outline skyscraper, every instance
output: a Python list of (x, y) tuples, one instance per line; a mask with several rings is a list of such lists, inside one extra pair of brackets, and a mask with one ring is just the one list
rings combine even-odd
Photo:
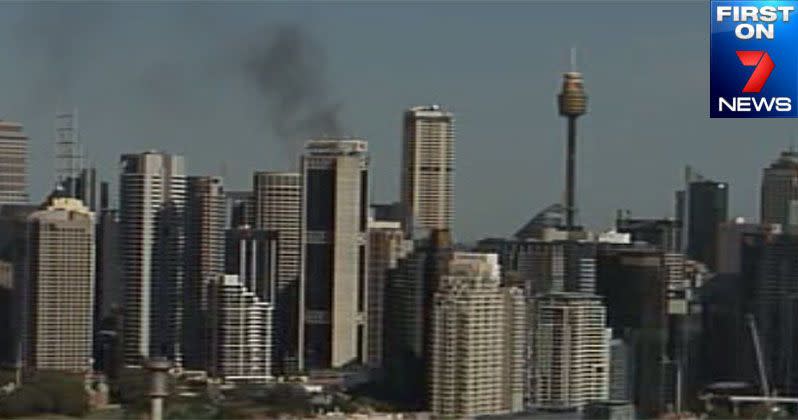
[(182, 349), (180, 343), (182, 335), (184, 278), (186, 179), (184, 158), (180, 156), (150, 151), (139, 154), (126, 154), (121, 157), (122, 171), (120, 178), (120, 249), (125, 289), (124, 344), (124, 358), (126, 364), (139, 365), (143, 358), (159, 355), (168, 357), (178, 363), (182, 363)]
[(367, 362), (373, 366), (380, 366), (382, 362), (383, 350), (383, 335), (385, 304), (385, 292), (390, 270), (396, 269), (399, 259), (405, 256), (412, 247), (412, 241), (406, 240), (400, 222), (377, 220), (369, 220), (368, 232), (369, 236), (368, 245), (368, 263), (369, 267), (367, 292), (368, 298), (368, 347)]
[(531, 397), (532, 405), (539, 408), (563, 410), (583, 408), (590, 401), (605, 400), (609, 397), (610, 347), (611, 331), (606, 328), (606, 310), (600, 297), (592, 294), (574, 293), (551, 293), (540, 295), (534, 299), (534, 317), (535, 321), (532, 357), (533, 388)]
[(93, 214), (77, 199), (53, 197), (43, 208), (29, 217), (28, 245), (29, 249), (28, 270), (30, 285), (28, 296), (29, 327), (27, 332), (26, 365), (34, 369), (85, 371), (91, 369), (93, 327), (95, 238)]
[(301, 235), (302, 215), (302, 179), (299, 173), (289, 172), (256, 172), (253, 177), (254, 227), (259, 230), (274, 232), (277, 236), (277, 276), (273, 301), (275, 318), (280, 334), (280, 342), (276, 348), (277, 370), (281, 373), (296, 372), (300, 367), (301, 352), (300, 345), (300, 336), (302, 313), (300, 309), (300, 279), (302, 271)]
[(313, 140), (308, 142), (302, 159), (303, 187), (303, 226), (302, 237), (305, 253), (303, 288), (304, 326), (304, 340), (305, 367), (310, 368), (336, 368), (352, 363), (363, 363), (367, 349), (366, 299), (367, 267), (368, 169), (367, 143), (363, 140)]
[(209, 284), (208, 298), (209, 302), (210, 359), (209, 373), (227, 383), (262, 383), (273, 379), (271, 368), (272, 360), (272, 305), (262, 300), (242, 283), (237, 275), (221, 275)]
[(669, 398), (667, 387), (668, 381), (665, 362), (668, 358), (669, 306), (669, 289), (684, 280), (684, 260), (682, 255), (665, 253), (654, 248), (629, 246), (600, 249), (597, 260), (597, 294), (603, 297), (606, 306), (608, 327), (612, 329), (614, 337), (622, 339), (628, 344), (634, 371), (633, 382), (629, 385), (633, 392), (632, 397), (642, 416), (654, 416), (664, 411)]
[(206, 324), (208, 306), (207, 297), (207, 289), (210, 282), (224, 272), (225, 244), (225, 200), (223, 182), (220, 177), (206, 176), (193, 176), (188, 178), (186, 213), (187, 217), (185, 257), (185, 266), (183, 322), (184, 327), (182, 340), (185, 351), (185, 367), (192, 369), (204, 369), (207, 361)]
[(437, 105), (430, 106), (415, 106), (404, 113), (404, 124), (401, 178), (401, 198), (405, 232), (409, 235), (418, 229), (451, 229), (454, 215), (454, 116)]
[(523, 407), (525, 340), (526, 330), (524, 296), (520, 288), (500, 288), (500, 271), (497, 255), (456, 252), (449, 261), (447, 273), (441, 277), (438, 289), (434, 295), (432, 312), (429, 397), (433, 414), (443, 418), (467, 418), (484, 415), (521, 411)]
[(0, 204), (23, 204), (28, 202), (27, 184), (28, 154), (28, 138), (22, 131), (22, 125), (14, 122), (0, 120), (0, 158), (3, 162), (0, 166)]
[(688, 183), (688, 250), (687, 255), (691, 258), (704, 263), (711, 269), (715, 270), (717, 266), (717, 249), (719, 230), (720, 225), (728, 220), (728, 184), (721, 182), (702, 180)]
[(761, 186), (760, 221), (764, 224), (780, 224), (784, 226), (798, 224), (798, 152), (792, 150), (782, 152), (778, 159), (771, 163), (769, 167), (764, 169)]

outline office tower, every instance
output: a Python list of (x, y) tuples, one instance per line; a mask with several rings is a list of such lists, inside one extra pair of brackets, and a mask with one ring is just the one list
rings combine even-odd
[(139, 154), (126, 154), (121, 157), (122, 171), (120, 177), (120, 248), (125, 288), (124, 341), (124, 363), (131, 365), (140, 365), (143, 359), (153, 356), (165, 356), (182, 365), (182, 349), (180, 343), (182, 331), (184, 267), (186, 182), (184, 157), (151, 151)]
[(121, 308), (124, 302), (124, 286), (122, 282), (122, 270), (119, 249), (119, 212), (115, 209), (105, 209), (96, 214), (96, 272), (95, 277), (96, 281), (95, 294), (96, 305), (95, 310), (96, 322), (111, 315), (114, 308)]
[(728, 217), (728, 183), (702, 180), (690, 182), (688, 186), (688, 230), (688, 250), (687, 255), (691, 258), (705, 263), (710, 269), (715, 270), (717, 266), (717, 246), (719, 225), (727, 221)]
[(22, 125), (14, 122), (0, 120), (0, 157), (4, 163), (0, 167), (0, 204), (23, 204), (28, 202), (27, 186), (28, 166), (28, 138), (22, 131)]
[(10, 366), (15, 362), (16, 348), (16, 339), (15, 335), (18, 329), (15, 324), (15, 308), (18, 306), (14, 303), (16, 297), (14, 279), (14, 267), (12, 263), (0, 260), (0, 365), (5, 366)]
[(43, 209), (32, 214), (29, 218), (28, 247), (29, 251), (28, 268), (30, 287), (28, 295), (29, 315), (29, 327), (27, 332), (26, 365), (32, 369), (47, 370), (85, 371), (91, 368), (93, 329), (93, 308), (95, 243), (93, 214), (77, 199), (52, 197)]
[(456, 252), (449, 261), (447, 274), (442, 275), (433, 299), (431, 338), (429, 398), (433, 415), (444, 418), (469, 418), (481, 415), (498, 414), (523, 410), (524, 356), (523, 338), (526, 333), (523, 292), (516, 288), (501, 288), (498, 258), (495, 254), (466, 253)]
[(362, 140), (312, 140), (307, 143), (302, 162), (304, 188), (302, 238), (305, 249), (304, 278), (302, 282), (304, 293), (303, 305), (305, 314), (304, 347), (305, 366), (310, 369), (342, 367), (351, 363), (363, 363), (367, 350), (366, 298), (367, 268), (368, 165), (367, 143)]
[(720, 224), (719, 228), (718, 237), (717, 265), (716, 270), (719, 273), (734, 274), (740, 274), (742, 270), (742, 260), (743, 238), (746, 234), (775, 234), (780, 233), (781, 227), (777, 225), (767, 225), (751, 223), (747, 223), (741, 217), (734, 220)]
[(293, 367), (286, 363), (291, 360), (289, 352), (291, 348), (289, 340), (297, 335), (289, 330), (290, 317), (277, 314), (274, 302), (277, 296), (276, 289), (279, 276), (279, 242), (277, 232), (271, 231), (257, 230), (250, 226), (245, 225), (234, 229), (228, 230), (226, 234), (225, 273), (237, 275), (240, 282), (262, 302), (269, 303), (274, 310), (272, 314), (274, 333), (272, 337), (271, 349), (272, 353), (270, 357), (272, 373), (276, 375), (292, 372)]
[(280, 373), (290, 373), (300, 370), (302, 353), (300, 346), (303, 314), (300, 308), (301, 297), (300, 280), (302, 272), (302, 179), (299, 173), (287, 172), (255, 172), (253, 179), (253, 195), (254, 227), (260, 230), (275, 232), (278, 238), (277, 255), (277, 278), (273, 303), (275, 310), (275, 318), (281, 332), (281, 342), (276, 349), (278, 369)]
[[(566, 197), (565, 201), (566, 223), (565, 227), (569, 231), (574, 230), (575, 225), (576, 203), (575, 199), (576, 177), (576, 119), (587, 112), (587, 97), (584, 90), (582, 74), (573, 70), (563, 74), (562, 90), (558, 96), (559, 115), (566, 117), (568, 122), (567, 131), (566, 170)], [(572, 56), (572, 67), (576, 66), (574, 60)]]
[(438, 287), (439, 279), (446, 271), (453, 252), (449, 232), (445, 230), (433, 230), (429, 236), (415, 241), (412, 251), (398, 261), (396, 270), (391, 270), (385, 289), (385, 306), (383, 326), (383, 364), (391, 394), (404, 403), (419, 409), (427, 409), (429, 402), (427, 398), (429, 368), (428, 363), (431, 358), (431, 335), (433, 297)]
[(666, 218), (661, 219), (641, 218), (634, 218), (630, 217), (629, 212), (624, 213), (619, 210), (616, 220), (616, 232), (629, 233), (633, 242), (644, 242), (653, 245), (666, 252), (681, 252), (681, 221), (676, 219)]
[(225, 199), (226, 229), (233, 229), (244, 225), (255, 226), (256, 217), (255, 216), (255, 199), (252, 191), (227, 191), (225, 195)]
[(410, 236), (417, 229), (451, 229), (454, 215), (454, 115), (437, 105), (412, 107), (404, 113), (401, 179), (401, 198), (405, 232)]
[[(276, 281), (279, 275), (279, 241), (277, 232), (254, 229), (249, 226), (243, 226), (235, 229), (231, 229), (226, 232), (225, 247), (225, 273), (238, 275), (241, 282), (245, 286), (264, 302), (273, 302), (276, 292)], [(277, 328), (281, 331), (286, 332), (281, 328)]]
[(631, 400), (632, 394), (630, 387), (631, 386), (634, 373), (634, 364), (631, 358), (631, 353), (628, 345), (623, 339), (615, 338), (610, 341), (610, 363), (609, 386), (609, 400), (620, 400), (627, 401)]
[(28, 243), (28, 216), (39, 210), (39, 206), (29, 205), (6, 205), (0, 205), (0, 258), (12, 266), (12, 273), (11, 306), (5, 308), (10, 312), (10, 322), (12, 329), (3, 331), (4, 336), (10, 341), (5, 341), (7, 348), (11, 349), (10, 360), (4, 361), (19, 368), (24, 354), (24, 338), (28, 323), (28, 312), (26, 298), (29, 287), (27, 264)]
[(384, 221), (399, 222), (403, 222), (402, 209), (402, 205), (400, 201), (387, 204), (370, 204), (370, 216), (376, 220)]
[(744, 282), (753, 285), (748, 302), (761, 338), (761, 344), (771, 388), (777, 390), (779, 395), (797, 395), (798, 387), (798, 321), (798, 261), (795, 257), (798, 253), (798, 236), (793, 231), (782, 235), (744, 234), (743, 265)]
[(74, 181), (74, 197), (80, 199), (91, 211), (96, 213), (98, 210), (98, 187), (95, 167), (81, 169), (78, 176)]
[(207, 361), (206, 348), (207, 289), (210, 282), (224, 272), (225, 246), (225, 198), (222, 178), (213, 176), (192, 176), (187, 178), (185, 267), (183, 321), (183, 335), (182, 339), (185, 359), (184, 366), (190, 369), (204, 369)]
[(518, 243), (516, 262), (516, 271), (531, 297), (539, 293), (560, 292), (572, 292), (595, 293), (596, 244), (588, 241), (561, 240), (553, 241), (529, 240)]
[(209, 300), (210, 348), (210, 375), (220, 379), (227, 383), (264, 383), (274, 378), (271, 371), (272, 359), (272, 304), (263, 301), (243, 284), (237, 275), (221, 275), (210, 284), (208, 295)]
[(385, 304), (385, 290), (390, 270), (396, 269), (398, 261), (408, 253), (412, 247), (412, 241), (406, 240), (400, 222), (377, 220), (369, 220), (368, 231), (369, 236), (368, 243), (368, 278), (367, 295), (368, 309), (367, 313), (368, 321), (368, 344), (367, 363), (371, 366), (381, 366), (383, 353), (383, 335)]
[(610, 351), (609, 346), (611, 333), (606, 327), (606, 310), (599, 296), (580, 293), (550, 293), (536, 297), (533, 302), (535, 323), (532, 347), (532, 372), (534, 384), (531, 397), (532, 405), (539, 408), (560, 410), (579, 409), (592, 400), (606, 400), (609, 396)]
[(633, 355), (633, 363), (635, 367), (634, 379), (630, 386), (633, 391), (633, 401), (638, 408), (641, 416), (654, 416), (665, 411), (665, 404), (672, 402), (666, 388), (670, 382), (666, 376), (674, 370), (664, 362), (673, 358), (668, 355), (669, 309), (669, 289), (682, 282), (684, 258), (679, 254), (669, 254), (652, 248), (627, 246), (599, 249), (597, 261), (597, 294), (603, 297), (607, 310), (607, 322), (615, 337), (624, 339)]
[(764, 224), (779, 224), (783, 226), (798, 224), (798, 152), (791, 150), (782, 152), (782, 153), (769, 167), (764, 169), (761, 186), (760, 222)]

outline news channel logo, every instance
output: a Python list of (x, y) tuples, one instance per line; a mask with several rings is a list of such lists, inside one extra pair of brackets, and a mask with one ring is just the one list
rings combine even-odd
[(798, 1), (710, 1), (710, 118), (798, 118)]

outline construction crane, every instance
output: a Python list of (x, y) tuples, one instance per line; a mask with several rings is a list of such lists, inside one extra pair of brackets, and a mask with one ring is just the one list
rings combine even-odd
[(765, 367), (763, 354), (760, 340), (754, 316), (751, 314), (747, 314), (746, 317), (752, 338), (757, 364), (762, 392), (764, 397), (772, 397)]

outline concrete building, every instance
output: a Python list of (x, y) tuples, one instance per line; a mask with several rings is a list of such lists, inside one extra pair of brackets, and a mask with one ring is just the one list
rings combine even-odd
[(412, 107), (404, 113), (403, 130), (403, 144), (401, 174), (401, 199), (404, 217), (403, 227), (408, 235), (419, 229), (451, 229), (454, 215), (454, 164), (455, 156), (454, 115), (437, 105)]
[(483, 415), (509, 413), (523, 410), (525, 341), (526, 328), (523, 292), (517, 288), (501, 288), (500, 283), (500, 271), (497, 254), (455, 252), (449, 261), (447, 273), (441, 276), (437, 291), (434, 295), (432, 313), (430, 373), (429, 381), (430, 407), (434, 415), (444, 418), (469, 418)]
[(14, 122), (0, 120), (0, 205), (7, 204), (24, 204), (28, 202), (28, 137), (24, 134), (22, 125)]
[(368, 264), (369, 268), (367, 293), (368, 309), (368, 345), (367, 362), (370, 366), (377, 367), (382, 366), (384, 317), (385, 309), (385, 292), (390, 270), (396, 270), (399, 259), (404, 257), (412, 248), (412, 241), (406, 240), (400, 222), (376, 220), (369, 220), (368, 231), (369, 235), (368, 246)]
[(719, 225), (718, 240), (718, 263), (715, 272), (727, 274), (740, 274), (742, 270), (742, 261), (743, 237), (747, 234), (777, 234), (781, 232), (781, 226), (777, 225), (766, 225), (751, 223), (747, 223), (741, 218), (736, 219)]
[(610, 364), (609, 387), (609, 398), (613, 400), (631, 400), (632, 395), (631, 386), (633, 382), (634, 368), (634, 363), (631, 352), (627, 343), (622, 339), (615, 338), (610, 341)]
[(277, 370), (283, 374), (299, 371), (301, 358), (300, 339), (302, 313), (300, 309), (300, 280), (302, 272), (302, 249), (301, 245), (302, 223), (302, 179), (299, 173), (289, 172), (255, 172), (253, 180), (254, 191), (253, 195), (254, 227), (259, 230), (270, 231), (276, 233), (278, 242), (277, 251), (277, 275), (274, 298), (272, 302), (275, 308), (275, 318), (282, 337), (276, 351)]
[(302, 281), (304, 317), (304, 331), (301, 337), (304, 348), (304, 367), (311, 369), (339, 368), (346, 365), (364, 363), (367, 350), (367, 261), (368, 167), (367, 143), (363, 140), (312, 140), (308, 142), (302, 160), (303, 195), (302, 206), (303, 221), (302, 240), (305, 248), (304, 277)]
[(186, 233), (183, 323), (182, 339), (184, 350), (184, 366), (189, 369), (199, 370), (205, 369), (207, 362), (207, 327), (206, 323), (208, 307), (207, 296), (208, 285), (221, 274), (224, 274), (225, 242), (225, 198), (222, 178), (213, 176), (193, 176), (187, 178)]
[(610, 347), (611, 331), (606, 328), (606, 310), (599, 296), (579, 293), (551, 293), (536, 297), (533, 304), (535, 321), (532, 348), (532, 377), (531, 402), (534, 407), (557, 410), (580, 409), (591, 401), (608, 399), (609, 395)]
[(120, 250), (125, 288), (124, 345), (124, 360), (127, 365), (140, 365), (145, 358), (164, 355), (177, 364), (182, 365), (183, 351), (180, 341), (182, 336), (184, 278), (186, 181), (184, 157), (151, 151), (138, 154), (126, 154), (121, 157), (122, 171), (120, 177)]
[(91, 369), (93, 330), (95, 236), (93, 214), (77, 199), (52, 197), (43, 209), (32, 214), (28, 220), (28, 277), (30, 284), (27, 297), (29, 318), (25, 364), (28, 368), (40, 370), (58, 370), (81, 372)]
[(272, 364), (272, 305), (260, 299), (242, 283), (237, 275), (221, 275), (209, 286), (210, 361), (209, 372), (211, 376), (221, 379), (226, 383), (262, 383), (273, 379), (271, 368)]
[(760, 221), (763, 224), (779, 224), (783, 226), (798, 224), (798, 152), (790, 150), (781, 153), (779, 157), (769, 167), (764, 169), (761, 184)]

